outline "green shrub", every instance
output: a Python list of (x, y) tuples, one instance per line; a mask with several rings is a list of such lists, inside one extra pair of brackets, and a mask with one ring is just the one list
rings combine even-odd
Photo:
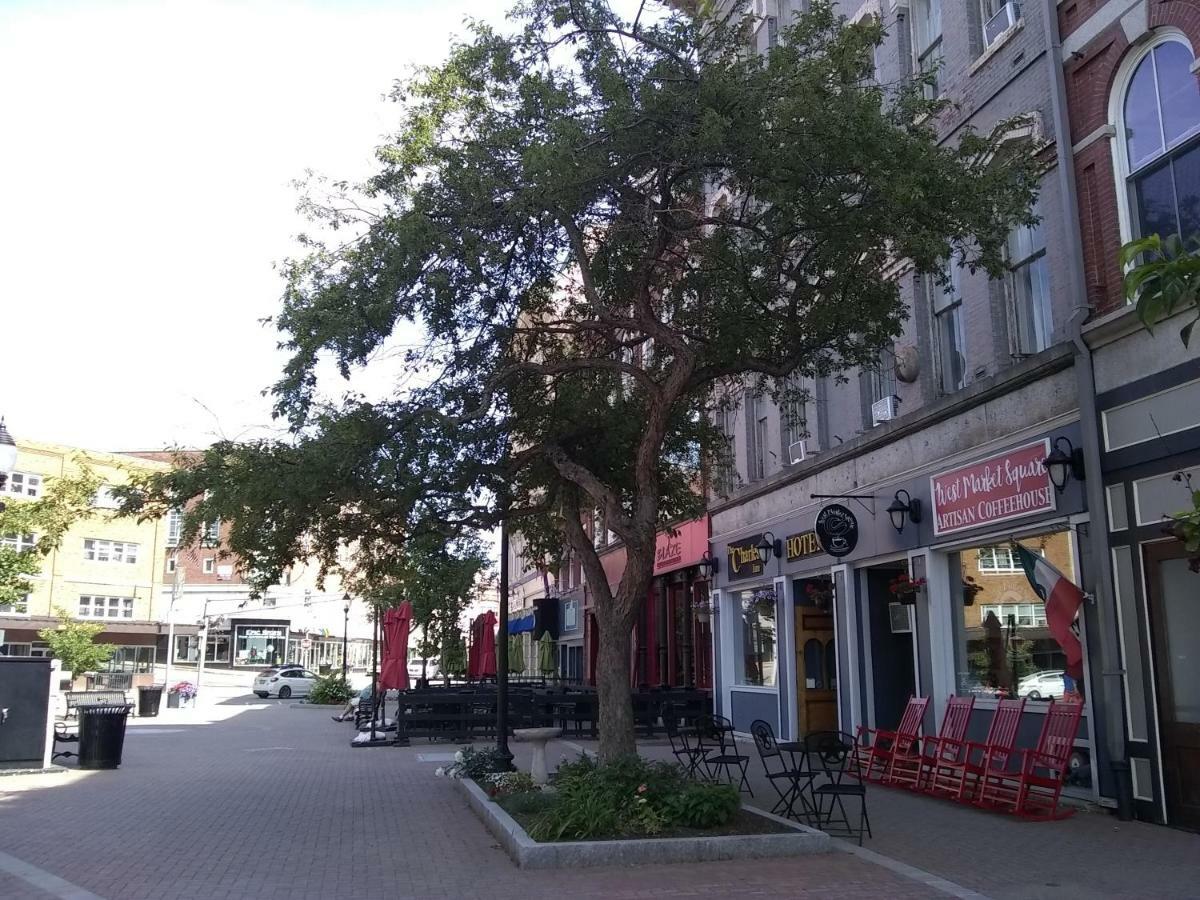
[(507, 812), (515, 816), (531, 816), (545, 812), (558, 803), (558, 797), (552, 793), (539, 791), (515, 793), (503, 797), (498, 801)]
[(308, 695), (308, 702), (316, 704), (339, 704), (348, 702), (355, 693), (340, 673), (318, 678)]
[(444, 769), (444, 774), (453, 778), (467, 778), (477, 781), (486, 789), (486, 778), (494, 773), (508, 771), (507, 761), (500, 757), (494, 747), (483, 750), (477, 750), (472, 746), (466, 746), (456, 751), (454, 763)]
[(682, 791), (667, 798), (664, 810), (665, 817), (673, 824), (692, 828), (703, 829), (723, 826), (730, 821), (740, 806), (740, 798), (736, 789), (729, 784), (691, 784)]
[(486, 793), (493, 799), (514, 795), (540, 791), (538, 786), (534, 784), (531, 775), (525, 772), (498, 772), (484, 777)]

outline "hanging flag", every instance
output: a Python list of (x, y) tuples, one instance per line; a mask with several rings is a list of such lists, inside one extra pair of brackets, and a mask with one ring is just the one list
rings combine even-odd
[(1020, 545), (1014, 545), (1028, 580), (1045, 605), (1047, 622), (1050, 631), (1067, 657), (1066, 673), (1075, 680), (1082, 680), (1082, 646), (1074, 625), (1077, 613), (1083, 601), (1083, 592), (1044, 558)]

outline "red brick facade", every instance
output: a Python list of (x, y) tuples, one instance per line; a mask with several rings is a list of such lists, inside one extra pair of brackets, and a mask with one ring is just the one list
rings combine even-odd
[[(1074, 154), (1088, 301), (1098, 316), (1123, 305), (1121, 268), (1118, 263), (1118, 251), (1123, 242), (1118, 211), (1118, 186), (1115, 179), (1111, 142), (1117, 136), (1097, 138)], [(1119, 20), (1115, 21), (1063, 62), (1073, 147), (1103, 128), (1116, 126), (1109, 114), (1117, 72), (1126, 56), (1142, 43), (1139, 37), (1132, 46)], [(1200, 3), (1195, 0), (1146, 0), (1151, 38), (1156, 29), (1171, 27), (1184, 33), (1194, 48), (1200, 47)], [(1113, 0), (1070, 0), (1059, 5), (1059, 28), (1064, 40)]]

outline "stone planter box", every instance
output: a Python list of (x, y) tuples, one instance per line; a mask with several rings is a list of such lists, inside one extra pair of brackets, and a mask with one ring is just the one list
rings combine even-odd
[(531, 839), (520, 825), (497, 804), (474, 782), (468, 779), (454, 780), (470, 805), (519, 868), (552, 869), (620, 865), (641, 865), (667, 863), (680, 863), (753, 858), (785, 857), (831, 852), (835, 848), (828, 834), (750, 807), (742, 807), (745, 811), (767, 818), (788, 828), (788, 833), (699, 837), (539, 843)]

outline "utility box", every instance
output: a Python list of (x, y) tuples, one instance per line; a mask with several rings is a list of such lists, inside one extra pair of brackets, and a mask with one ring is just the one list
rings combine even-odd
[(41, 768), (47, 764), (48, 746), (52, 733), (50, 695), (52, 661), (47, 658), (25, 657), (0, 657), (0, 769), (25, 768)]

